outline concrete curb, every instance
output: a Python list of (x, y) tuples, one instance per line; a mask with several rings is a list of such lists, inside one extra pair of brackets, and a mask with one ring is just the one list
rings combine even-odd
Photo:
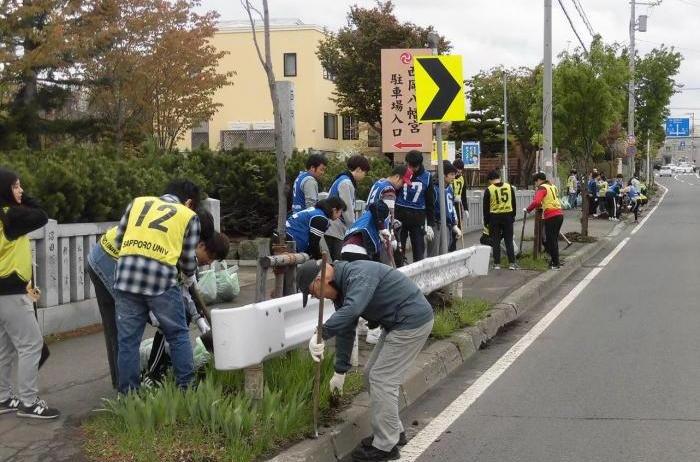
[[(478, 351), (481, 346), (496, 335), (501, 328), (516, 320), (524, 313), (535, 306), (568, 279), (627, 226), (626, 222), (620, 222), (611, 233), (595, 242), (584, 246), (566, 259), (566, 264), (558, 271), (548, 271), (539, 275), (507, 296), (490, 310), (487, 317), (478, 322), (476, 326), (459, 330), (447, 339), (433, 342), (421, 352), (409, 370), (400, 391), (399, 400), (400, 410), (411, 405)], [(349, 455), (363, 437), (371, 434), (369, 403), (369, 395), (365, 392), (357, 396), (353, 401), (352, 405), (337, 417), (343, 422), (331, 428), (323, 429), (319, 438), (314, 440), (306, 440), (295, 445), (270, 460), (270, 462), (295, 462), (300, 461), (335, 462)]]

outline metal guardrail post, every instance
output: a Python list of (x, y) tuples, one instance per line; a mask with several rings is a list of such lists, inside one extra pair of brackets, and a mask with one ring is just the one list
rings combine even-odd
[[(261, 363), (244, 369), (244, 389), (246, 394), (255, 400), (262, 400), (264, 389), (264, 373), (263, 364)], [(256, 289), (255, 302), (261, 302), (267, 299), (267, 274), (268, 268), (263, 266), (258, 262), (257, 266), (256, 283)], [(265, 239), (260, 241), (258, 248), (258, 257), (270, 256), (269, 247), (269, 241)]]

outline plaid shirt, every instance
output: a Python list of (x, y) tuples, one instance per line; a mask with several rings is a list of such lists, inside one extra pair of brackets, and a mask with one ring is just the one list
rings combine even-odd
[[(185, 232), (182, 250), (177, 266), (168, 265), (146, 257), (134, 255), (121, 256), (118, 260), (114, 288), (122, 291), (149, 296), (159, 295), (177, 284), (178, 268), (187, 277), (194, 275), (197, 268), (197, 263), (195, 250), (200, 238), (200, 223), (198, 218), (195, 214), (189, 222)], [(133, 201), (127, 208), (119, 224), (115, 240), (116, 246), (120, 249)], [(172, 203), (179, 203), (178, 197), (171, 195), (163, 195), (160, 199)]]

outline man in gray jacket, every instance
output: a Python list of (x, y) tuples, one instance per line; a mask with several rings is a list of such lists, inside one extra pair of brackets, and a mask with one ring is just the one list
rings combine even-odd
[[(407, 443), (399, 415), (398, 394), (406, 372), (422, 348), (432, 329), (433, 321), (433, 310), (419, 288), (404, 274), (384, 264), (363, 260), (351, 262), (336, 261), (326, 267), (325, 298), (334, 301), (336, 311), (323, 326), (322, 338), (325, 340), (336, 337), (335, 373), (330, 383), (331, 391), (342, 392), (346, 372), (351, 368), (350, 359), (358, 321), (361, 316), (371, 325), (383, 327), (382, 334), (365, 367), (365, 379), (371, 402), (373, 436), (364, 439), (362, 443), (352, 454), (355, 461), (379, 461), (399, 459), (398, 445)], [(319, 264), (313, 260), (300, 265), (297, 270), (297, 285), (302, 293), (305, 307), (309, 295), (319, 298), (321, 280)], [(323, 357), (325, 342), (318, 343), (314, 334), (308, 344), (313, 360), (318, 361)]]
[(370, 165), (368, 159), (361, 155), (353, 155), (346, 161), (347, 170), (341, 173), (336, 177), (329, 190), (329, 197), (340, 197), (345, 203), (347, 208), (342, 214), (340, 219), (332, 221), (331, 224), (324, 237), (332, 260), (338, 260), (341, 256), (341, 251), (345, 234), (350, 227), (355, 221), (355, 205), (357, 184), (364, 179), (367, 173), (370, 169)]

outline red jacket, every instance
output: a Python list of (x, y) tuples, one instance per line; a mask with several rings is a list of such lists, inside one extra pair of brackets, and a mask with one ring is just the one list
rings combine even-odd
[[(527, 211), (530, 212), (535, 209), (540, 208), (543, 200), (547, 193), (547, 189), (539, 187), (532, 202), (527, 208)], [(544, 210), (543, 217), (546, 220), (555, 217), (564, 215), (561, 209), (548, 209)]]

